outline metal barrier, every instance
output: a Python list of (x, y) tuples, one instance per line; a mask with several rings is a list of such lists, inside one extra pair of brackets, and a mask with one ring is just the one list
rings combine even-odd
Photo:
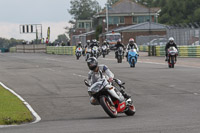
[(47, 48), (46, 53), (49, 54), (65, 55), (75, 55), (75, 46), (47, 46)]
[(44, 44), (29, 44), (25, 45), (17, 45), (16, 47), (16, 51), (14, 52), (21, 53), (45, 53), (46, 51), (46, 45)]

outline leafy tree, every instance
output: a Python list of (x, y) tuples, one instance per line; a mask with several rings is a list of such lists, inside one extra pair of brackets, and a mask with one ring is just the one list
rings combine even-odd
[(22, 44), (22, 41), (24, 40), (17, 40), (13, 38), (9, 39), (11, 40), (3, 38), (0, 37), (0, 48), (9, 48), (13, 46), (16, 46), (18, 44)]
[(96, 39), (99, 40), (99, 36), (102, 32), (102, 25), (100, 25), (96, 27), (96, 33), (95, 31)]
[(84, 20), (91, 19), (93, 16), (94, 15), (99, 12), (100, 12), (101, 8), (99, 4), (96, 0), (72, 0), (70, 1), (71, 7), (70, 7), (71, 9), (67, 11), (72, 15), (75, 20)]
[(195, 0), (183, 0), (179, 1), (171, 0), (164, 0), (166, 1), (161, 0), (160, 7), (161, 5), (161, 10), (162, 10), (160, 14), (159, 21), (160, 23), (169, 24), (187, 23), (198, 21), (200, 21), (200, 18), (197, 14), (199, 13), (198, 9), (200, 8), (200, 2)]
[(62, 35), (58, 35), (57, 40), (56, 38), (55, 42), (61, 42), (59, 43), (64, 42), (62, 43), (67, 44), (69, 40), (67, 36), (64, 34), (60, 34)]
[(120, 0), (107, 0), (107, 3), (110, 5), (112, 5), (118, 2)]

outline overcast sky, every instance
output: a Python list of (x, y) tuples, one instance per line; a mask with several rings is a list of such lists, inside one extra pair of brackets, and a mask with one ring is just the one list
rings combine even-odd
[[(48, 26), (52, 27), (51, 28), (51, 41), (54, 41), (57, 37), (57, 35), (62, 34), (65, 32), (64, 27), (68, 25), (68, 21), (72, 18), (68, 12), (68, 9), (70, 9), (70, 0), (0, 0), (0, 37), (9, 38), (13, 37), (13, 38), (29, 40), (35, 39), (35, 35), (33, 34), (26, 35), (22, 34), (19, 33), (19, 25), (22, 24), (42, 24), (43, 28), (43, 37), (47, 38), (46, 37), (46, 31)], [(104, 6), (107, 0), (97, 0), (102, 7)]]

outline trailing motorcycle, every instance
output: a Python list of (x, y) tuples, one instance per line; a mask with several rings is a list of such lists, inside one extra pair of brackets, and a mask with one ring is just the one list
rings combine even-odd
[(101, 49), (103, 50), (101, 52), (103, 57), (104, 59), (105, 57), (108, 53), (107, 50), (107, 46), (105, 45), (103, 45)]
[(91, 49), (92, 48), (88, 47), (87, 46), (86, 51), (85, 61), (87, 61), (87, 60), (91, 55)]
[(176, 63), (178, 54), (178, 50), (174, 47), (170, 47), (168, 50), (168, 64), (169, 68), (174, 68), (174, 67)]
[(79, 46), (76, 50), (76, 57), (78, 61), (81, 56), (82, 54), (82, 48), (80, 47)]
[(99, 55), (99, 51), (97, 46), (94, 46), (92, 49), (91, 56), (97, 58), (98, 58)]
[(130, 67), (135, 67), (136, 63), (137, 63), (138, 55), (137, 50), (135, 49), (130, 49), (128, 52), (128, 58), (127, 56), (128, 60), (128, 61), (130, 65)]
[(122, 60), (124, 56), (124, 51), (123, 47), (119, 47), (117, 51), (117, 61), (118, 63), (122, 63)]
[[(85, 85), (89, 87), (88, 90), (89, 95), (94, 97), (96, 101), (97, 104), (95, 105), (101, 105), (105, 112), (112, 118), (116, 118), (118, 113), (124, 113), (128, 116), (132, 116), (135, 114), (136, 110), (134, 104), (133, 106), (133, 101), (129, 98), (130, 99), (125, 99), (121, 92), (114, 86), (110, 83), (102, 76), (102, 72), (100, 72), (101, 77), (102, 78), (92, 85), (89, 85), (87, 80), (85, 80)], [(124, 83), (121, 83), (121, 81), (117, 79), (116, 78), (113, 82), (117, 83), (121, 88), (124, 88)]]

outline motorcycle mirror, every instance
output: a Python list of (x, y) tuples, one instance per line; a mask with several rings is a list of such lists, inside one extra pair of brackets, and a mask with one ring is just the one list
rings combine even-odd
[(86, 86), (90, 87), (90, 86), (87, 80), (85, 78), (84, 82)]

